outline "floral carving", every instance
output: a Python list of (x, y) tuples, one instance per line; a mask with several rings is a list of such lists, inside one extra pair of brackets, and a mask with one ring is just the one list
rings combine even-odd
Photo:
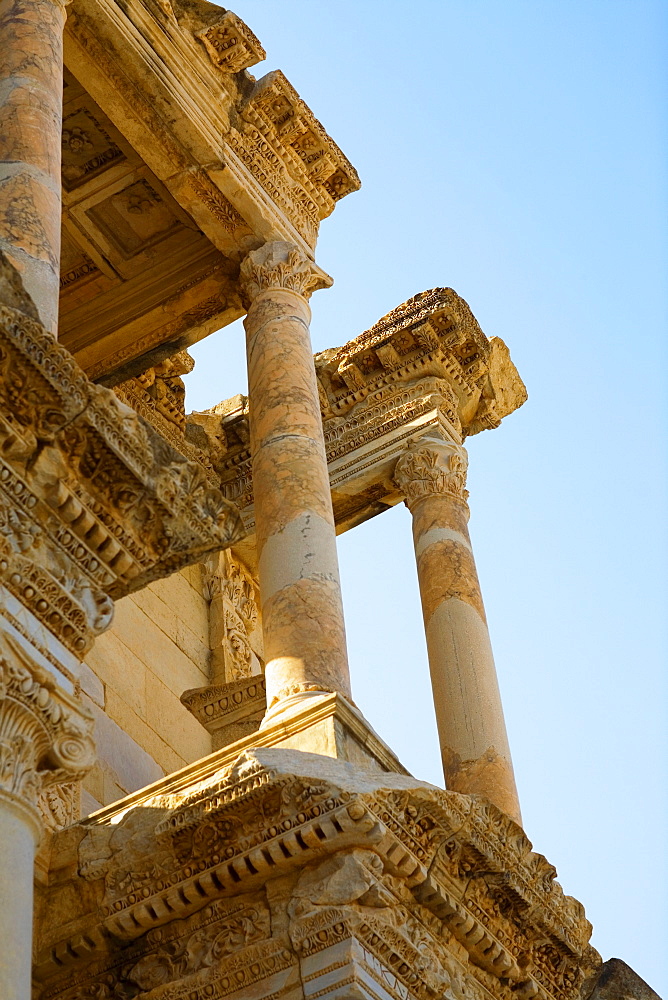
[(210, 630), (211, 666), (214, 685), (248, 678), (259, 672), (261, 648), (258, 626), (259, 616), (255, 584), (246, 569), (228, 553), (213, 556), (204, 563), (204, 590), (211, 603), (209, 626)]
[(316, 266), (304, 253), (291, 243), (280, 241), (267, 243), (258, 250), (251, 251), (242, 263), (240, 276), (243, 288), (249, 301), (252, 302), (260, 292), (272, 289), (287, 289), (307, 298), (317, 289), (328, 287), (332, 284), (332, 279)]
[(395, 465), (394, 480), (404, 494), (409, 509), (425, 497), (436, 495), (446, 495), (465, 503), (469, 494), (465, 488), (467, 464), (467, 458), (465, 449), (453, 443), (425, 438), (409, 447)]
[(0, 791), (18, 799), (32, 810), (36, 819), (40, 814), (37, 801), (41, 791), (45, 791), (44, 807), (49, 808), (56, 805), (55, 798), (61, 795), (55, 790), (64, 783), (79, 780), (94, 762), (94, 747), (92, 739), (92, 720), (75, 700), (56, 689), (55, 684), (33, 660), (23, 646), (8, 635), (2, 634), (0, 641)]
[[(88, 865), (86, 878), (105, 878), (101, 919), (95, 902), (88, 939), (117, 943), (80, 956), (78, 981), (95, 997), (94, 985), (109, 983), (118, 990), (137, 987), (161, 997), (223, 996), (291, 966), (308, 968), (311, 992), (345, 984), (343, 969), (382, 983), (390, 997), (512, 1000), (516, 996), (546, 1000), (577, 1000), (582, 982), (601, 962), (588, 944), (591, 929), (578, 902), (563, 895), (552, 868), (532, 847), (519, 826), (488, 801), (438, 789), (403, 776), (359, 770), (349, 763), (281, 750), (246, 751), (230, 769), (197, 776), (174, 796), (162, 793), (114, 825), (89, 828), (79, 855), (102, 860)], [(44, 996), (71, 999), (62, 977)], [(52, 954), (66, 953), (65, 941)]]
[(237, 513), (212, 482), (212, 471), (189, 459), (175, 444), (175, 424), (183, 420), (183, 397), (180, 373), (189, 367), (184, 356), (155, 367), (152, 381), (164, 424), (174, 429), (169, 441), (110, 390), (90, 382), (66, 349), (56, 342), (38, 322), (14, 267), (0, 254), (0, 292), (8, 305), (0, 304), (0, 445), (4, 459), (0, 471), (0, 577), (7, 588), (72, 651), (81, 656), (111, 621), (113, 600), (237, 540), (244, 530)]

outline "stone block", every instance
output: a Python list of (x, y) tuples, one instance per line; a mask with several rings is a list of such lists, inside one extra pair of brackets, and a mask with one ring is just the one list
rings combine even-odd
[[(109, 690), (107, 702), (108, 715), (86, 696), (81, 697), (91, 711), (95, 721), (94, 735), (99, 760), (104, 771), (110, 773), (118, 786), (128, 792), (138, 789), (160, 778), (164, 773), (175, 769), (184, 762), (139, 719), (132, 710), (113, 690)], [(104, 783), (92, 785), (87, 782), (85, 787), (98, 799), (105, 796)], [(158, 760), (157, 752), (163, 760)]]
[(105, 694), (104, 684), (88, 665), (83, 662), (79, 669), (79, 682), (81, 686), (81, 690), (87, 694), (99, 707), (104, 708)]
[(100, 636), (87, 658), (91, 671), (106, 687), (107, 693), (113, 689), (139, 716), (144, 717), (147, 709), (145, 680), (147, 669), (145, 665), (122, 640), (116, 631), (110, 631)]
[(171, 690), (157, 677), (148, 671), (146, 680), (147, 690), (147, 702), (150, 707), (150, 715), (146, 721), (156, 733), (165, 735), (186, 761), (196, 760), (211, 753), (212, 748), (211, 737), (175, 696)]
[(179, 697), (184, 690), (205, 684), (208, 679), (207, 674), (183, 653), (134, 601), (125, 600), (118, 603), (116, 621), (112, 630), (154, 674), (161, 678), (166, 685)]

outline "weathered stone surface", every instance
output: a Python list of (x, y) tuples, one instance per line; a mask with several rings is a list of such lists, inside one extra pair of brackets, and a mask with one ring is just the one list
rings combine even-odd
[[(653, 993), (617, 959), (601, 968), (580, 903), (563, 895), (551, 867), (522, 833), (485, 619), (467, 528), (464, 437), (497, 425), (527, 397), (504, 343), (486, 339), (467, 306), (451, 289), (433, 289), (406, 302), (346, 346), (311, 357), (308, 294), (332, 283), (312, 260), (319, 224), (360, 183), (353, 168), (280, 71), (256, 80), (245, 71), (265, 56), (260, 42), (237, 15), (201, 0), (70, 0), (63, 44), (64, 9), (58, 0), (0, 0), (0, 675), (0, 996), (20, 1000), (28, 996), (33, 923), (37, 932), (36, 995), (44, 1000), (317, 1000), (574, 1000), (651, 999)], [(334, 535), (404, 499), (410, 505), (448, 792), (412, 779), (351, 703)], [(250, 394), (185, 420), (183, 375), (191, 369), (187, 345), (244, 314), (246, 307)], [(37, 866), (38, 908), (31, 901), (35, 840), (46, 830)], [(106, 630), (119, 597), (117, 626), (90, 649), (93, 638)]]
[(589, 1000), (660, 1000), (657, 993), (632, 969), (620, 959), (612, 958), (603, 964), (595, 980), (591, 993), (587, 990), (583, 994)]
[(63, 27), (65, 19), (65, 3), (58, 0), (2, 0), (0, 8), (0, 253), (6, 254), (20, 273), (44, 325), (52, 334), (56, 332), (58, 305), (61, 207), (60, 176), (61, 114), (60, 101), (63, 64)]
[[(344, 531), (404, 499), (394, 480), (394, 468), (408, 441), (437, 430), (455, 441), (493, 427), (527, 400), (526, 390), (502, 341), (485, 337), (466, 303), (451, 289), (441, 288), (421, 293), (388, 314), (372, 328), (340, 348), (331, 349), (316, 356), (320, 413), (323, 425), (333, 509), (338, 532)], [(214, 462), (225, 495), (238, 505), (250, 533), (254, 529), (253, 482), (250, 459), (247, 400), (240, 398), (211, 409), (209, 428), (210, 437), (225, 434), (225, 445), (217, 450)], [(188, 419), (202, 420), (203, 414)]]
[(260, 42), (237, 15), (207, 2), (132, 1), (121, 6), (100, 0), (71, 0), (65, 31), (65, 84), (63, 98), (63, 145), (64, 230), (60, 311), (61, 338), (90, 376), (112, 385), (137, 374), (243, 315), (238, 286), (238, 266), (248, 252), (268, 241), (288, 240), (312, 254), (320, 224), (340, 199), (360, 186), (355, 170), (282, 73), (274, 70), (257, 81), (245, 71), (265, 56)]
[(310, 343), (308, 295), (329, 280), (295, 245), (277, 241), (251, 253), (241, 266), (245, 292), (251, 304), (245, 321), (249, 378), (251, 448), (256, 495), (258, 577), (261, 597), (268, 712), (281, 711), (302, 698), (333, 691), (351, 695), (333, 519), (315, 371)]
[(119, 803), (117, 811), (56, 839), (53, 856), (53, 888), (40, 894), (43, 913), (53, 913), (61, 872), (73, 872), (83, 909), (57, 925), (44, 923), (38, 947), (39, 996), (63, 1000), (96, 995), (103, 985), (113, 994), (134, 996), (153, 989), (152, 997), (269, 996), (278, 988), (300, 998), (323, 994), (348, 997), (350, 982), (374, 984), (382, 989), (359, 995), (413, 998), (534, 996), (575, 999), (583, 980), (597, 971), (601, 961), (588, 944), (591, 929), (579, 904), (562, 893), (552, 868), (531, 846), (519, 827), (488, 802), (439, 790), (405, 775), (376, 773), (318, 755), (267, 749), (247, 751), (228, 770), (199, 773), (190, 788), (180, 783), (176, 797), (164, 782), (156, 795), (135, 808)]
[[(81, 655), (112, 620), (113, 600), (239, 539), (243, 531), (237, 512), (208, 480), (200, 464), (190, 461), (141, 417), (108, 390), (90, 382), (68, 353), (26, 311), (0, 303), (0, 432), (4, 463), (0, 473), (0, 578), (6, 587), (72, 650)], [(3, 285), (13, 302), (22, 301), (12, 264), (0, 256)]]

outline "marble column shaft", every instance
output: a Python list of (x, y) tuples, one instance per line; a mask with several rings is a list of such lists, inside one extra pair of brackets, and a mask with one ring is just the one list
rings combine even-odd
[(0, 248), (17, 268), (45, 327), (56, 334), (58, 313), (61, 210), (61, 170), (64, 2), (57, 0), (0, 0)]
[(446, 787), (459, 792), (483, 795), (521, 824), (521, 817), (493, 655), (467, 524), (469, 515), (464, 486), (467, 463), (465, 448), (439, 438), (423, 438), (400, 457), (395, 470), (395, 480), (402, 490), (413, 518), (413, 533), (433, 693)]
[(307, 299), (312, 290), (325, 284), (324, 277), (306, 256), (289, 243), (275, 242), (250, 253), (242, 267), (242, 278), (250, 305), (246, 320), (250, 421), (259, 581), (261, 598), (268, 709), (271, 716), (273, 707), (312, 694), (335, 691), (350, 697), (350, 687), (332, 505), (318, 391), (309, 332), (310, 310)]

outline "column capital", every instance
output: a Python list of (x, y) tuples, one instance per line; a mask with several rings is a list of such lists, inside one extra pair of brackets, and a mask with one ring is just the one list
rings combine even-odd
[(242, 263), (240, 273), (241, 290), (250, 305), (261, 292), (273, 289), (280, 289), (292, 291), (307, 299), (313, 291), (332, 286), (332, 279), (295, 245), (284, 241), (274, 241), (266, 243), (258, 249), (250, 252)]
[(424, 498), (436, 495), (446, 495), (465, 505), (469, 493), (465, 488), (468, 459), (466, 448), (440, 437), (423, 437), (411, 443), (396, 463), (394, 474), (394, 482), (404, 494), (406, 505), (411, 509)]
[(27, 650), (8, 634), (0, 634), (0, 797), (29, 815), (38, 833), (41, 828), (39, 796), (48, 789), (81, 778), (94, 763), (95, 751), (92, 737), (93, 719), (75, 698), (58, 688), (53, 680), (33, 659)]

